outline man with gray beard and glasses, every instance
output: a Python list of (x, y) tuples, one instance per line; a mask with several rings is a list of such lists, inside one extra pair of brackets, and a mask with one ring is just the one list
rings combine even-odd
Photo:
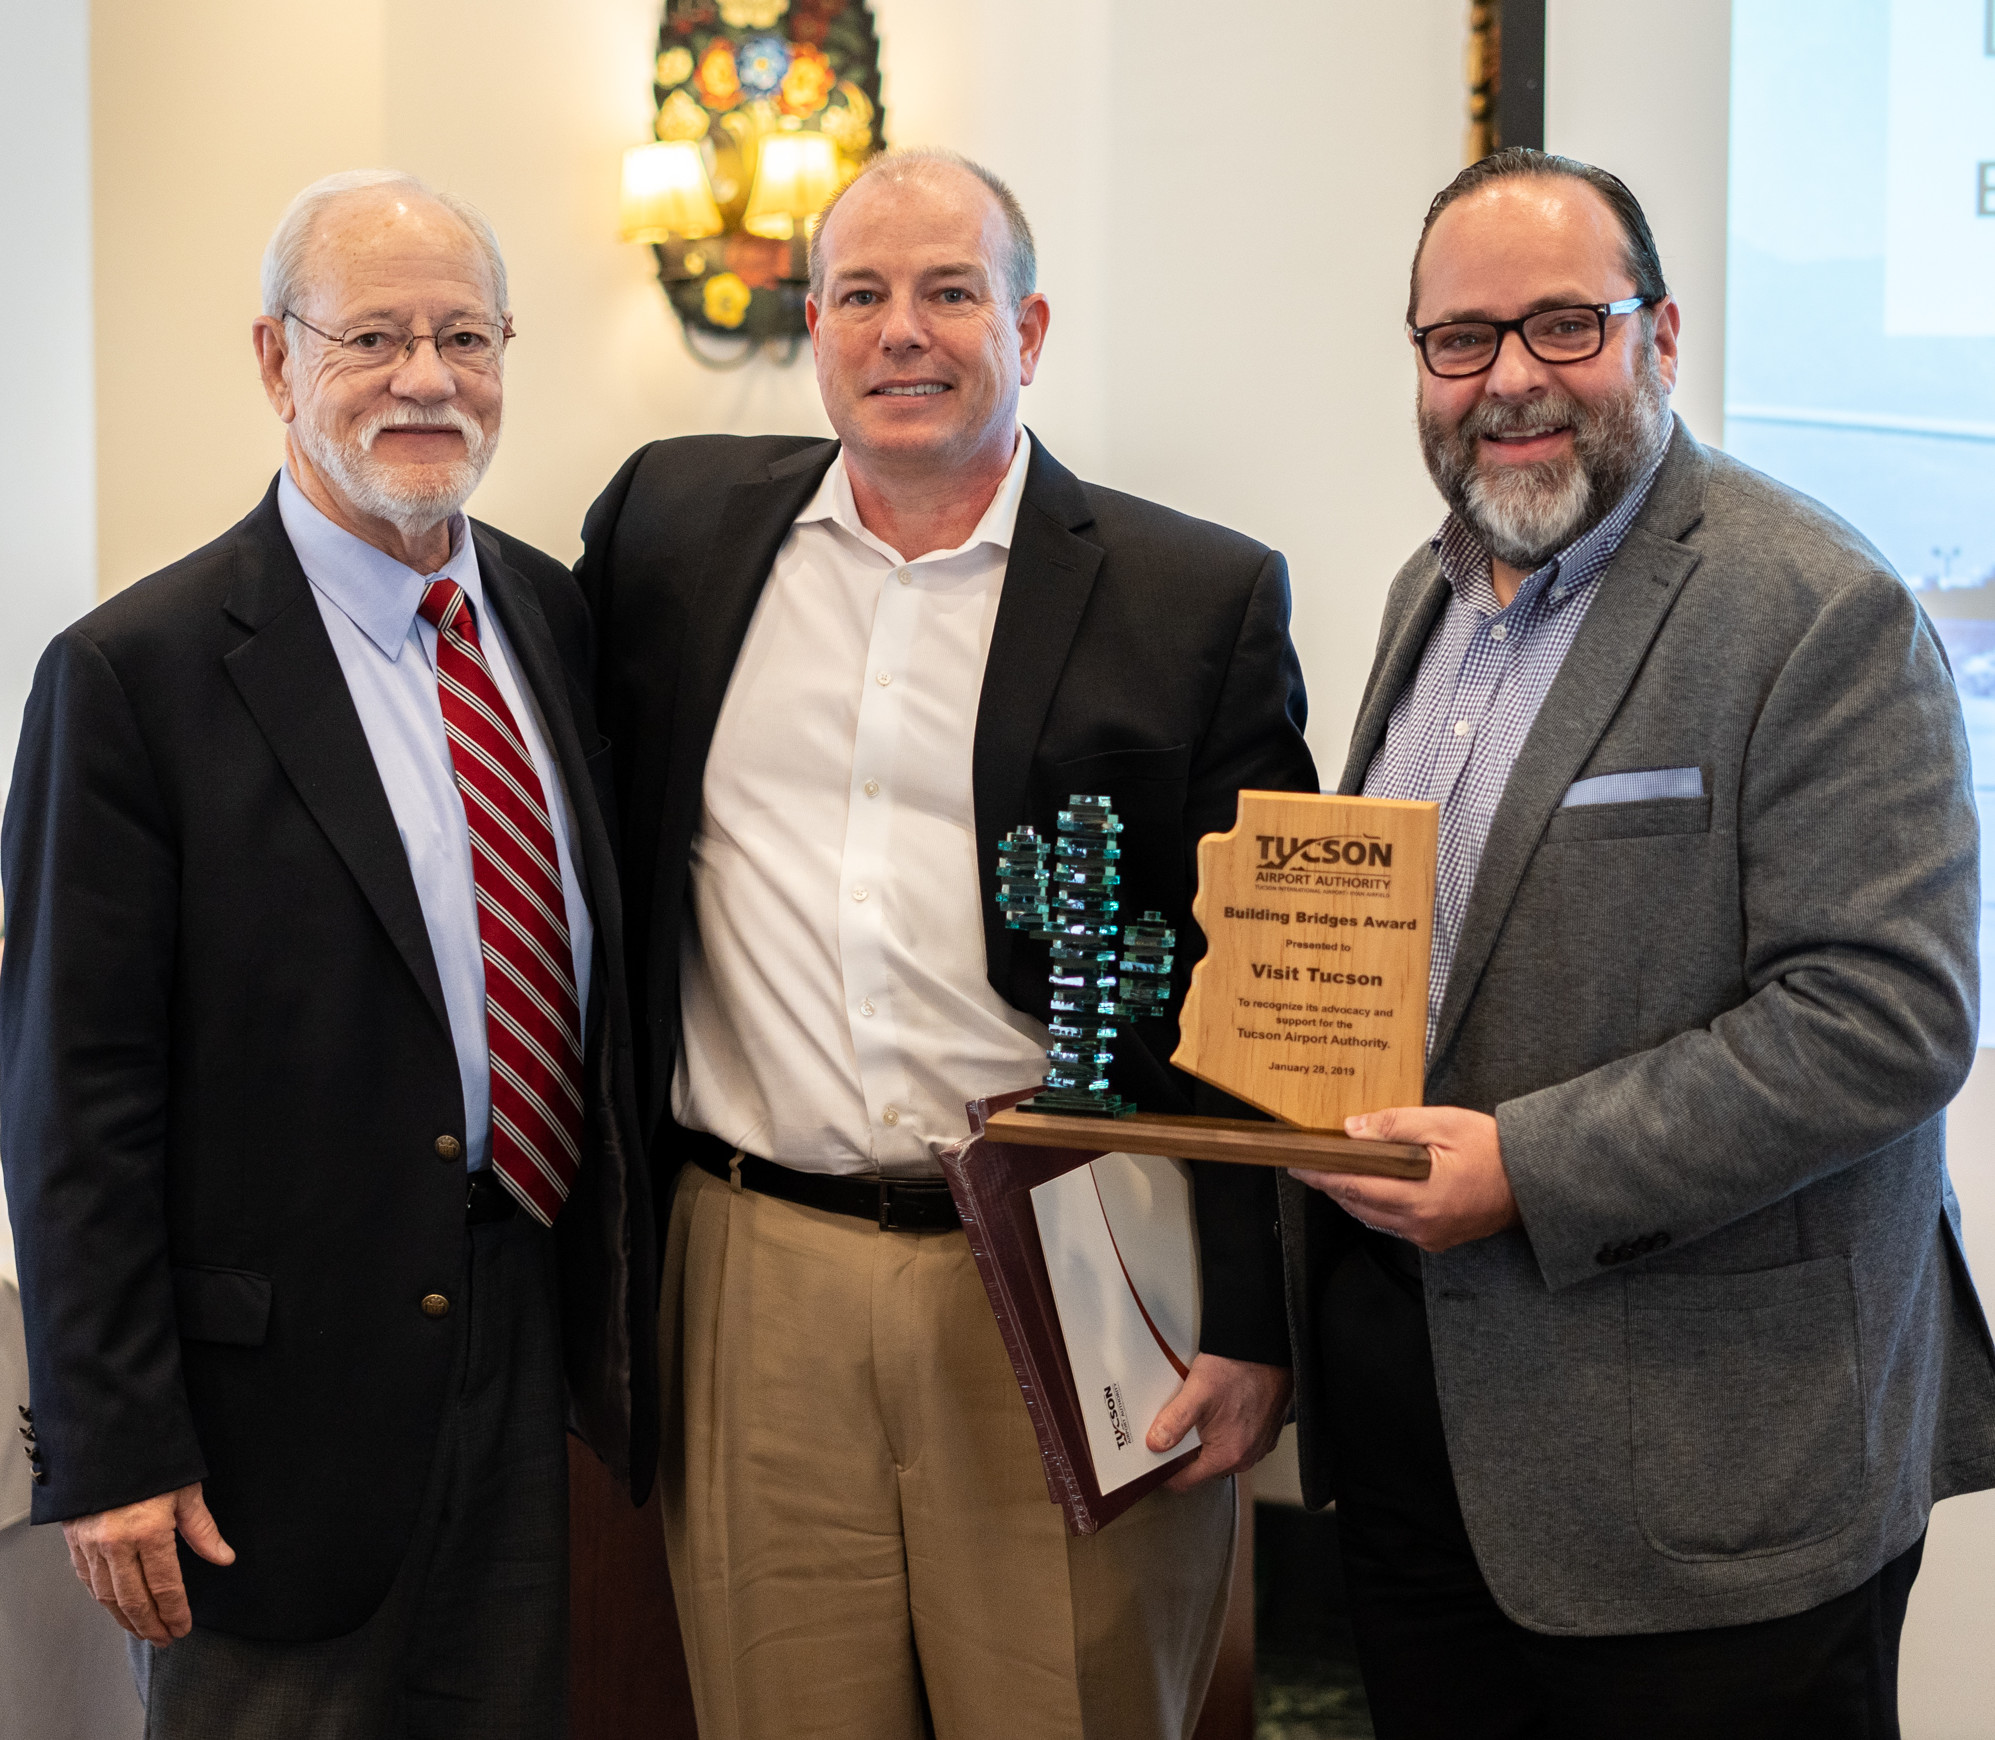
[(467, 205), (398, 173), (330, 176), (293, 200), (267, 250), (254, 344), (268, 398), (287, 429), (285, 465), (251, 514), (213, 543), (124, 591), (54, 640), (29, 699), (0, 847), (11, 936), (0, 977), (0, 1134), (25, 1307), (32, 1394), (21, 1423), (38, 1522), (62, 1524), (77, 1573), (126, 1632), (150, 1735), (218, 1740), (551, 1737), (565, 1731), (568, 1422), (643, 1493), (655, 1464), (652, 1213), (635, 1139), (617, 876), (599, 786), (588, 612), (562, 564), (462, 514), (499, 438), (509, 318), (505, 266), (489, 226)]
[(1340, 790), (1441, 805), (1425, 1102), (1350, 1120), (1351, 1134), (1427, 1144), (1433, 1173), (1420, 1183), (1300, 1173), (1280, 1185), (1305, 1494), (1334, 1501), (1360, 1657), (1380, 1738), (1895, 1736), (1897, 1644), (1933, 1501), (1995, 1483), (1995, 1353), (1966, 1267), (1944, 1157), (1944, 1111), (1972, 1062), (1976, 1029), (1977, 831), (1961, 715), (1940, 647), (1913, 598), (1863, 537), (1820, 507), (1697, 442), (1669, 412), (1680, 324), (1642, 208), (1618, 178), (1568, 159), (1510, 148), (1467, 169), (1433, 201), (1414, 262), (1409, 313), (1422, 448), (1450, 515), (1395, 580)]

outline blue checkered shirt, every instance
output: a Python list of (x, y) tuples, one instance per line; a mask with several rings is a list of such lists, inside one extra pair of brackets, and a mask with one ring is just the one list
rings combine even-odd
[(1366, 796), (1439, 802), (1441, 806), (1427, 1035), (1429, 1054), (1473, 885), (1494, 815), (1528, 733), (1598, 590), (1598, 583), (1645, 502), (1661, 460), (1600, 522), (1528, 576), (1506, 608), (1496, 602), (1490, 554), (1463, 523), (1451, 514), (1433, 540), (1452, 597), (1426, 644), (1418, 671), (1395, 702), (1383, 743), (1368, 769), (1363, 789)]

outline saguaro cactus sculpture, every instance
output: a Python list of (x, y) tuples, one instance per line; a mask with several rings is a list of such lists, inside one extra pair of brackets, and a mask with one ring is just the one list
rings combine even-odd
[(1159, 912), (1145, 912), (1142, 922), (1123, 926), (1117, 917), (1121, 826), (1106, 798), (1075, 794), (1058, 814), (1057, 838), (1049, 868), (1047, 843), (1030, 827), (1018, 827), (1000, 841), (998, 901), (1008, 926), (1050, 943), (1051, 1033), (1046, 1088), (1020, 1109), (1069, 1115), (1124, 1116), (1136, 1106), (1110, 1090), (1107, 1074), (1120, 1021), (1167, 1008), (1176, 937)]

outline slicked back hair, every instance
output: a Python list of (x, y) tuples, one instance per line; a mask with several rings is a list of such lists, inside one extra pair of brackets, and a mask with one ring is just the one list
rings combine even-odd
[(918, 147), (885, 151), (868, 160), (853, 179), (833, 194), (819, 212), (809, 247), (809, 286), (811, 297), (822, 303), (826, 271), (822, 242), (830, 217), (840, 200), (862, 181), (881, 174), (898, 183), (929, 177), (938, 168), (956, 168), (973, 176), (989, 190), (1003, 213), (1007, 231), (1006, 255), (1001, 267), (1014, 307), (1036, 288), (1036, 251), (1032, 233), (1021, 204), (1007, 184), (992, 171), (958, 153), (938, 148)]
[(266, 248), (261, 265), (261, 289), (264, 315), (276, 318), (295, 308), (310, 287), (306, 277), (306, 258), (315, 224), (328, 207), (349, 194), (368, 190), (397, 188), (442, 207), (462, 222), (474, 238), (488, 270), (499, 315), (508, 309), (507, 271), (495, 233), (480, 211), (460, 197), (434, 190), (414, 176), (394, 170), (366, 169), (340, 172), (321, 178), (300, 191), (287, 206)]
[(1491, 183), (1514, 178), (1562, 178), (1582, 182), (1600, 195), (1618, 220), (1624, 239), (1624, 265), (1637, 293), (1658, 302), (1669, 294), (1653, 234), (1640, 204), (1625, 183), (1611, 173), (1578, 160), (1526, 147), (1508, 147), (1485, 157), (1461, 171), (1431, 202), (1412, 263), (1406, 320), (1409, 328), (1417, 324), (1418, 267), (1429, 235), (1439, 216), (1452, 204)]

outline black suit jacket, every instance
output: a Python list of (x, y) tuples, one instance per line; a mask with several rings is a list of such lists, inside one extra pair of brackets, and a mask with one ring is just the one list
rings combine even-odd
[[(223, 1570), (182, 1552), (197, 1624), (249, 1636), (300, 1641), (352, 1631), (377, 1607), (404, 1556), (439, 1427), (455, 1325), (422, 1314), (424, 1294), (462, 1297), (465, 1165), (438, 1159), (438, 1138), (466, 1135), (458, 1067), (415, 883), (336, 654), (279, 516), (274, 488), (223, 538), (111, 599), (52, 642), (36, 672), (1, 837), (9, 934), (0, 981), (0, 1131), (27, 1318), (33, 1412), (46, 1478), (33, 1492), (37, 1522), (90, 1514), (198, 1481), (238, 1562)], [(476, 525), (482, 579), (543, 715), (571, 799), (599, 943), (587, 1062), (587, 1146), (574, 1193), (556, 1223), (574, 1418), (605, 1459), (646, 1486), (655, 1460), (653, 1214), (638, 1151), (617, 879), (591, 691), (589, 622), (571, 576), (548, 556)]]
[[(997, 840), (1028, 821), (1051, 838), (1059, 805), (1072, 793), (1107, 794), (1122, 820), (1122, 910), (1162, 910), (1181, 938), (1170, 1014), (1135, 1024), (1136, 1043), (1120, 1047), (1114, 1083), (1148, 1110), (1247, 1112), (1172, 1069), (1177, 1006), (1203, 943), (1190, 914), (1199, 838), (1232, 827), (1241, 788), (1318, 790), (1304, 735), (1302, 675), (1287, 633), (1289, 594), (1283, 558), (1239, 534), (1076, 479), (1035, 438), (978, 707), (972, 763), (989, 982), (1016, 1008), (1043, 1018), (1048, 1011), (1047, 946), (1006, 928), (995, 903)], [(838, 451), (831, 440), (777, 437), (697, 437), (650, 444), (628, 460), (589, 513), (579, 576), (598, 621), (600, 714), (611, 735), (625, 844), (631, 986), (639, 1030), (639, 1078), (662, 1210), (677, 1157), (668, 1099), (678, 1045), (680, 952), (690, 846), (699, 823), (707, 751), (739, 650), (777, 552)], [(1287, 1363), (1273, 1179), (1256, 1168), (1200, 1167), (1196, 1190), (1205, 1270), (1204, 1349), (1221, 1355)]]

